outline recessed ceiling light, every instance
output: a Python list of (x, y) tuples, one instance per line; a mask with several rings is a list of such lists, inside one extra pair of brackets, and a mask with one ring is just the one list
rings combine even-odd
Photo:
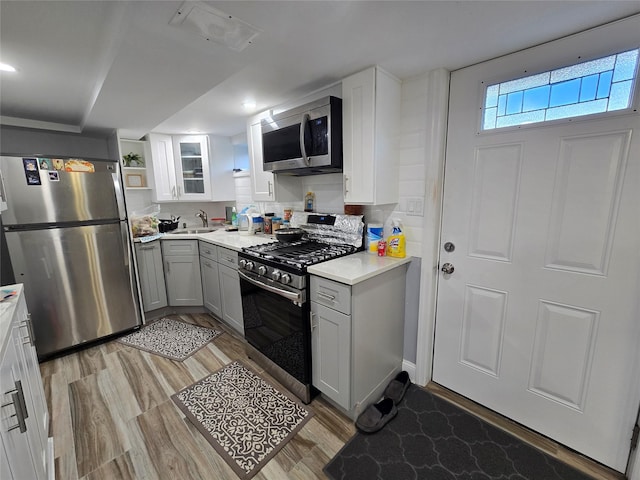
[(12, 66), (4, 63), (0, 63), (0, 71), (13, 72), (14, 72), (17, 70)]
[(256, 108), (256, 102), (254, 101), (246, 101), (242, 103), (243, 108), (244, 108), (247, 110), (251, 110)]

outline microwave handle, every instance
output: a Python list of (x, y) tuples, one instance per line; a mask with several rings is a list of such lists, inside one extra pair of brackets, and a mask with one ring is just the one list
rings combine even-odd
[(307, 156), (305, 144), (304, 140), (304, 136), (307, 124), (310, 119), (309, 115), (310, 114), (306, 113), (302, 115), (302, 120), (300, 126), (300, 138), (299, 138), (301, 153), (303, 159), (307, 166), (310, 166), (309, 157)]

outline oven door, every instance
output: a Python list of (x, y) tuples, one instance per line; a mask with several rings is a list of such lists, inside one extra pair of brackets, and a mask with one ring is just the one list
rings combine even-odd
[(285, 371), (302, 383), (307, 385), (311, 383), (311, 355), (309, 313), (309, 303), (306, 292), (276, 284), (270, 280), (245, 271), (239, 271), (243, 311), (245, 338), (255, 348)]

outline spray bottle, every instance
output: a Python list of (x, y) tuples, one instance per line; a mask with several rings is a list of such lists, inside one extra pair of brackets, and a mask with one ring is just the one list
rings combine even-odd
[(402, 258), (406, 257), (406, 239), (404, 234), (402, 231), (402, 225), (400, 219), (392, 219), (392, 234), (388, 237), (387, 242), (387, 255), (391, 257)]

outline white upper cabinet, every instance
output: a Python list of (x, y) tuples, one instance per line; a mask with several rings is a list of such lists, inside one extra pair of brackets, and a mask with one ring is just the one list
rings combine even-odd
[(252, 195), (253, 201), (275, 201), (279, 202), (302, 201), (302, 183), (299, 177), (275, 175), (269, 171), (263, 171), (263, 160), (262, 139), (260, 121), (264, 118), (269, 115), (269, 112), (264, 112), (249, 119), (248, 124), (248, 148), (250, 160), (250, 168)]
[(211, 187), (209, 167), (209, 153), (207, 136), (200, 135), (196, 136), (188, 136), (174, 137), (173, 145), (174, 149), (175, 171), (178, 199), (182, 201), (198, 201), (211, 199)]
[(172, 138), (168, 135), (158, 134), (148, 134), (152, 153), (154, 201), (159, 202), (178, 201), (174, 158)]
[(160, 134), (149, 134), (153, 167), (154, 202), (197, 201), (226, 201), (234, 199), (233, 182), (233, 147), (229, 138), (214, 136), (211, 140), (205, 135), (172, 136)]
[(399, 152), (399, 131), (401, 96), (401, 84), (399, 80), (378, 67), (373, 67), (344, 79), (342, 83), (343, 109), (343, 166), (344, 200), (346, 204), (359, 204), (370, 205), (398, 203), (398, 172), (397, 159)]

